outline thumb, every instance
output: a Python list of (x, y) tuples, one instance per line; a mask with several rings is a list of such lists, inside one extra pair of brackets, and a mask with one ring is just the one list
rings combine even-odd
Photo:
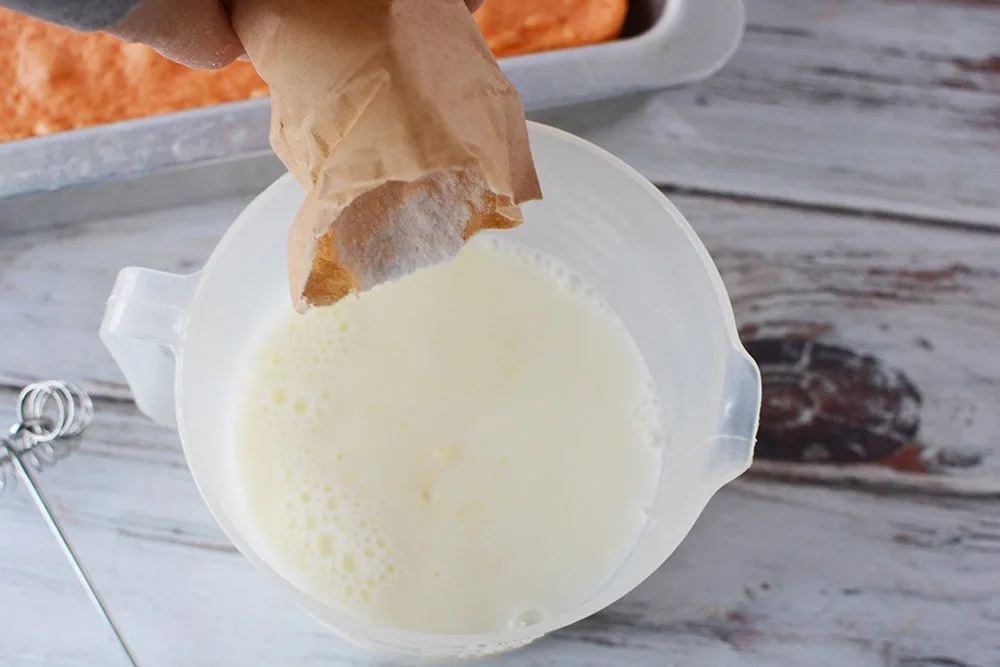
[(231, 25), (227, 14), (219, 0), (145, 0), (120, 22), (108, 29), (109, 33), (127, 42), (146, 44), (167, 58), (197, 69), (215, 69), (227, 65), (243, 53), (243, 48)]

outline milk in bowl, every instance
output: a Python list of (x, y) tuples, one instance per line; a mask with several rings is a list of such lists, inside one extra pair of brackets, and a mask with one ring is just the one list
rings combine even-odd
[(373, 650), (428, 659), (487, 655), (520, 646), (605, 608), (638, 586), (676, 549), (714, 493), (750, 465), (760, 402), (760, 373), (740, 344), (731, 306), (709, 255), (679, 211), (650, 182), (608, 154), (575, 136), (529, 123), (530, 140), (545, 199), (524, 205), (525, 223), (514, 229), (476, 236), (455, 260), (300, 316), (291, 311), (285, 243), (305, 192), (290, 174), (279, 179), (247, 207), (226, 233), (201, 271), (183, 276), (132, 266), (121, 271), (108, 301), (100, 336), (127, 379), (140, 411), (178, 432), (186, 461), (205, 503), (237, 550), (339, 637)]
[(620, 567), (641, 532), (656, 491), (663, 435), (655, 386), (639, 352), (621, 321), (584, 280), (558, 261), (495, 236), (479, 236), (453, 260), (299, 316), (289, 308), (275, 317), (258, 345), (249, 347), (236, 404), (231, 458), (254, 548), (275, 570), (303, 592), (343, 612), (385, 627), (428, 633), (477, 634), (519, 627), (571, 610), (588, 600)]

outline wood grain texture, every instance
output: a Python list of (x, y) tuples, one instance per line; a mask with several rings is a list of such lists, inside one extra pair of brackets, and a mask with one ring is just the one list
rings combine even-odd
[(994, 406), (1000, 405), (1000, 234), (868, 219), (690, 197), (673, 197), (705, 241), (725, 280), (743, 337), (797, 334), (871, 354), (907, 375), (923, 396), (919, 430), (914, 444), (928, 456), (940, 451), (980, 458), (979, 464), (967, 469), (952, 469), (947, 478), (924, 475), (891, 474), (875, 468), (760, 465), (760, 471), (793, 479), (860, 484), (870, 483), (902, 488), (1000, 495), (1000, 415)]
[(96, 396), (131, 400), (123, 379), (97, 335), (106, 302), (119, 269), (133, 264), (184, 274), (200, 268), (227, 227), (251, 198), (237, 197), (225, 200), (49, 230), (43, 230), (2, 237), (0, 253), (0, 325), (9, 337), (6, 345), (0, 347), (0, 385), (19, 386), (34, 380), (57, 378), (74, 379)]
[(536, 118), (586, 137), (625, 159), (653, 181), (682, 189), (753, 197), (838, 209), (880, 212), (965, 223), (1000, 225), (996, 195), (1000, 182), (1000, 5), (992, 1), (920, 0), (912, 3), (893, 0), (747, 0), (749, 29), (735, 58), (716, 77), (687, 89), (536, 114)]
[[(1000, 554), (1000, 507), (982, 500), (925, 500), (741, 482), (719, 493), (677, 553), (641, 587), (613, 607), (530, 648), (483, 664), (489, 667), (564, 667), (702, 665), (721, 667), (844, 667), (902, 667), (954, 665), (989, 667), (1000, 657), (1000, 639), (994, 631), (1000, 620), (1000, 583), (994, 570)], [(153, 425), (125, 402), (98, 401), (98, 418), (78, 451), (41, 477), (67, 529), (144, 665), (202, 667), (227, 664), (329, 666), (394, 665), (391, 661), (372, 660), (336, 641), (234, 551), (203, 506), (185, 467), (176, 435)], [(0, 664), (22, 667), (82, 667), (123, 664), (23, 491), (16, 489), (3, 497), (0, 535), (0, 627), (19, 629), (1, 633)], [(0, 419), (11, 420), (12, 391), (0, 391)]]

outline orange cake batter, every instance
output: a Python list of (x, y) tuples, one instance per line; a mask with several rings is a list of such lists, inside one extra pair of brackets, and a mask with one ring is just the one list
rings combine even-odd
[[(249, 63), (239, 62), (217, 71), (195, 71), (167, 60), (145, 46), (125, 44), (103, 33), (78, 33), (0, 8), (0, 142), (267, 95), (268, 89)], [(590, 44), (613, 39), (620, 33), (627, 9), (627, 0), (487, 0), (474, 16), (491, 48), (498, 57)]]
[(614, 39), (620, 34), (626, 17), (629, 0), (485, 0), (483, 6), (473, 15), (496, 57), (502, 57), (597, 43)]
[(237, 63), (218, 71), (196, 71), (166, 60), (147, 47), (127, 44), (102, 33), (79, 33), (0, 8), (0, 142), (241, 99), (268, 94), (267, 88), (249, 63)]

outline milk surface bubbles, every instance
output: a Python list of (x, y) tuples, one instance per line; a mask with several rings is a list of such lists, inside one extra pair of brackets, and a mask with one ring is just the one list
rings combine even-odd
[(456, 259), (307, 314), (282, 313), (245, 361), (244, 393), (234, 397), (233, 468), (252, 527), (251, 543), (270, 565), (302, 591), (348, 614), (397, 629), (454, 634), (491, 632), (536, 622), (584, 603), (613, 575), (635, 544), (656, 491), (663, 437), (656, 391), (642, 358), (621, 322), (584, 281), (558, 262), (501, 239), (481, 235), (467, 245)]

